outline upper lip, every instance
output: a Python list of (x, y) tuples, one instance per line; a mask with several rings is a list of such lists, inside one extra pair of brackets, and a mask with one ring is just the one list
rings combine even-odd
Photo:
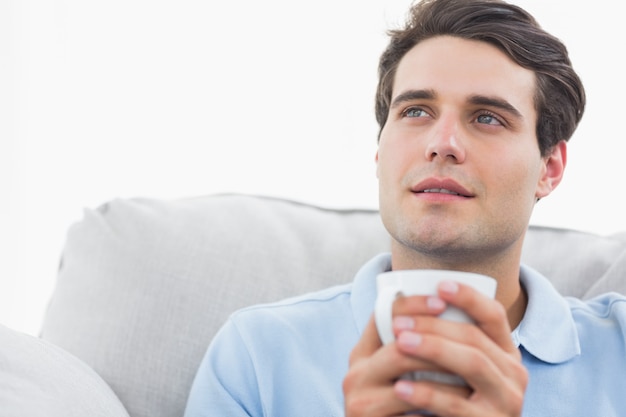
[(411, 188), (411, 191), (416, 193), (429, 192), (441, 192), (454, 193), (464, 197), (473, 197), (473, 194), (454, 180), (450, 178), (429, 178), (420, 182)]

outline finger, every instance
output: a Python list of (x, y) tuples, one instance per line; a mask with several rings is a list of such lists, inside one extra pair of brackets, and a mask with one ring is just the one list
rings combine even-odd
[[(520, 371), (519, 367), (514, 363), (521, 361), (521, 355), (511, 340), (510, 333), (504, 313), (499, 317), (483, 312), (475, 315), (479, 317), (485, 316), (490, 317), (495, 324), (487, 325), (483, 322), (477, 324), (483, 327), (471, 324), (454, 322), (423, 314), (418, 316), (412, 317), (399, 316), (394, 318), (393, 327), (397, 338), (402, 331), (407, 331), (420, 334), (436, 334), (443, 338), (463, 344), (467, 344), (475, 347), (486, 354), (505, 375), (512, 377), (517, 377)], [(413, 298), (413, 308), (405, 310), (413, 312), (417, 311), (421, 312), (430, 310), (436, 311), (447, 304), (438, 297), (425, 298)], [(464, 298), (473, 300), (478, 309), (497, 309), (503, 310), (498, 302), (485, 297), (469, 288), (459, 288), (459, 292), (467, 290)], [(492, 332), (488, 333), (485, 329), (498, 328), (500, 332)], [(413, 297), (406, 297), (407, 301)], [(436, 304), (438, 308), (431, 308)], [(398, 302), (406, 300), (399, 299)]]
[[(367, 372), (364, 372), (362, 378), (367, 379), (367, 383), (378, 384), (389, 383), (397, 379), (402, 375), (413, 370), (425, 370), (427, 371), (440, 369), (433, 364), (412, 356), (408, 356), (399, 350), (397, 344), (393, 343), (383, 346), (378, 336), (374, 319), (372, 315), (369, 321), (360, 340), (356, 344), (352, 351), (349, 359), (349, 363), (351, 367), (358, 362), (367, 360)], [(402, 317), (395, 321), (402, 321)]]
[(400, 415), (411, 409), (410, 405), (398, 398), (393, 391), (393, 382), (403, 374), (415, 367), (419, 360), (405, 356), (398, 351), (395, 343), (380, 347), (380, 342), (375, 334), (375, 326), (371, 326), (374, 320), (370, 320), (362, 338), (353, 351), (350, 360), (350, 367), (343, 381), (343, 389), (347, 416), (370, 416), (374, 417)]
[(527, 383), (527, 372), (523, 365), (512, 356), (500, 350), (491, 355), (486, 354), (483, 350), (474, 346), (455, 342), (433, 334), (419, 334), (404, 332), (399, 337), (397, 343), (398, 347), (409, 354), (430, 362), (454, 374), (461, 376), (472, 388), (484, 398), (488, 398), (490, 403), (505, 407), (507, 402), (516, 403), (522, 397)]
[(434, 296), (414, 295), (416, 296), (401, 296), (396, 299), (393, 306), (393, 316), (408, 316), (431, 315), (439, 315), (446, 309), (446, 303), (441, 298)]
[[(394, 302), (392, 308), (392, 315), (400, 320), (393, 320), (394, 332), (396, 335), (400, 331), (412, 328), (413, 324), (410, 320), (410, 316), (428, 315), (435, 316), (441, 314), (446, 308), (446, 303), (436, 296), (400, 296)], [(358, 343), (353, 350), (354, 358), (370, 356), (381, 347), (382, 343), (378, 331), (374, 315), (372, 315), (365, 328), (363, 334)]]
[(346, 412), (346, 416), (369, 416), (373, 417), (402, 415), (405, 412), (410, 410), (411, 406), (397, 396), (392, 385), (381, 387), (371, 387), (365, 390), (353, 390), (344, 383), (344, 399)]
[[(405, 354), (412, 355), (411, 346), (407, 339), (417, 337), (418, 343), (426, 335), (436, 336), (439, 340), (453, 342), (460, 345), (466, 345), (472, 347), (482, 353), (492, 361), (494, 362), (495, 366), (508, 375), (506, 370), (510, 368), (512, 364), (521, 360), (516, 351), (516, 354), (512, 354), (504, 350), (486, 335), (483, 330), (475, 325), (466, 323), (458, 323), (447, 320), (422, 316), (414, 321), (414, 327), (403, 330), (407, 333), (401, 334), (402, 338), (398, 340), (398, 349)], [(515, 376), (516, 371), (510, 376)], [(414, 342), (413, 345), (418, 344)]]
[(426, 381), (415, 382), (404, 380), (399, 380), (394, 385), (394, 392), (398, 398), (411, 405), (412, 414), (419, 413), (425, 415), (460, 415), (461, 410), (467, 410), (468, 399), (472, 392), (469, 388), (458, 387), (438, 384)]
[(501, 303), (486, 296), (466, 285), (453, 282), (444, 282), (439, 287), (439, 295), (444, 301), (461, 309), (467, 313), (485, 333), (489, 337), (499, 346), (507, 352), (511, 353), (520, 354), (517, 348), (513, 343), (510, 335), (511, 331), (508, 320), (506, 311)]
[(351, 364), (362, 358), (366, 358), (374, 354), (382, 345), (380, 338), (379, 338), (373, 314), (369, 320), (364, 330), (363, 334), (351, 352), (349, 363)]
[[(411, 360), (410, 358), (401, 358), (402, 355), (398, 352), (395, 344), (391, 344), (387, 346), (383, 346), (378, 335), (373, 315), (368, 322), (362, 336), (353, 349), (350, 356), (349, 363), (352, 364), (362, 359), (374, 358), (374, 364), (369, 366), (375, 367), (379, 363), (380, 371), (372, 372), (383, 376), (380, 380), (385, 380), (391, 378), (395, 375), (399, 375), (399, 372), (410, 368), (414, 363), (405, 364)], [(403, 365), (393, 365), (400, 361), (406, 362)]]

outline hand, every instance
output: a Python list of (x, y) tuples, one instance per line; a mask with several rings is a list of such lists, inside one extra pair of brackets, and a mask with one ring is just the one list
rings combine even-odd
[[(431, 413), (443, 417), (468, 416), (520, 416), (528, 378), (527, 372), (521, 363), (521, 355), (512, 342), (505, 310), (501, 304), (485, 297), (466, 286), (454, 284), (440, 287), (439, 297), (401, 297), (394, 305), (394, 331), (398, 341), (382, 347), (372, 318), (351, 354), (349, 371), (344, 380), (344, 392), (347, 416), (391, 416), (414, 410), (427, 410)], [(423, 381), (415, 382), (398, 379), (406, 372), (419, 369), (437, 369), (459, 375), (467, 381), (469, 389)], [(465, 310), (475, 320), (476, 325), (454, 323), (435, 318), (445, 309), (446, 302)]]
[[(350, 367), (343, 384), (346, 413), (347, 417), (367, 416), (376, 417), (400, 415), (418, 408), (404, 399), (395, 392), (394, 382), (398, 380), (400, 376), (408, 372), (419, 369), (430, 370), (438, 370), (435, 366), (416, 357), (404, 354), (399, 350), (397, 344), (393, 343), (383, 346), (377, 331), (373, 315), (369, 321), (360, 340), (352, 351), (350, 359)], [(396, 336), (414, 326), (414, 316), (433, 317), (442, 313), (446, 306), (440, 299), (416, 296), (399, 299), (394, 304), (394, 332)], [(462, 391), (459, 395), (470, 395), (470, 389), (455, 388)]]

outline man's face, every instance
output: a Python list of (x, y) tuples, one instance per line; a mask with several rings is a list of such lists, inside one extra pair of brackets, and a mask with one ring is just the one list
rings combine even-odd
[(536, 112), (533, 99), (536, 80), (533, 72), (519, 66), (498, 49), (486, 43), (447, 36), (441, 36), (420, 42), (402, 58), (396, 73), (388, 118), (380, 138), (379, 148), (376, 156), (381, 216), (393, 238), (395, 259), (417, 259), (460, 264), (512, 252), (518, 254), (535, 201), (548, 194), (560, 180), (565, 162), (565, 146), (562, 142), (549, 157), (541, 158), (536, 136)]

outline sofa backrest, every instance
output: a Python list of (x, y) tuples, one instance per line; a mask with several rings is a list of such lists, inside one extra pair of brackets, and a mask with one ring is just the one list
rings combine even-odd
[[(83, 219), (69, 229), (56, 285), (41, 332), (41, 337), (65, 349), (90, 365), (111, 387), (133, 417), (181, 417), (196, 369), (213, 335), (233, 310), (247, 305), (275, 300), (350, 281), (360, 266), (375, 254), (389, 250), (389, 238), (375, 210), (332, 210), (280, 199), (240, 195), (215, 195), (181, 200), (123, 199), (112, 201), (94, 210), (86, 210)], [(563, 294), (588, 297), (610, 289), (625, 292), (626, 240), (623, 234), (605, 237), (568, 230), (531, 226), (524, 249), (524, 261), (549, 276)]]

